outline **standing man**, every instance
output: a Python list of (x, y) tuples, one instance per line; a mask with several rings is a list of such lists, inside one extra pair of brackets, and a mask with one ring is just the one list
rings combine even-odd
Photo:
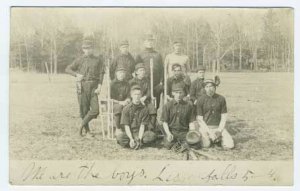
[(176, 84), (172, 86), (172, 94), (174, 99), (164, 105), (161, 119), (163, 123), (163, 127), (165, 132), (165, 136), (164, 145), (167, 149), (171, 149), (174, 144), (178, 141), (183, 144), (188, 144), (186, 141), (186, 136), (189, 131), (195, 130), (194, 122), (195, 120), (195, 115), (193, 109), (193, 105), (189, 102), (182, 100), (185, 96), (184, 85), (180, 84)]
[(182, 49), (182, 39), (178, 38), (176, 38), (173, 43), (173, 49), (174, 51), (166, 56), (165, 61), (165, 63), (164, 63), (167, 69), (168, 75), (169, 77), (173, 76), (174, 72), (173, 74), (172, 68), (173, 64), (179, 64), (181, 65), (184, 76), (187, 76), (187, 72), (190, 72), (190, 67), (189, 63), (190, 61), (188, 56), (183, 54)]
[(188, 101), (189, 97), (190, 87), (191, 83), (188, 78), (185, 78), (183, 73), (182, 72), (182, 67), (180, 64), (176, 63), (172, 65), (172, 71), (174, 74), (174, 75), (168, 78), (167, 81), (167, 100), (172, 100), (173, 98), (173, 96), (172, 87), (177, 84), (181, 84), (184, 90), (184, 94), (185, 96), (183, 99), (186, 101)]
[(214, 80), (208, 79), (204, 81), (205, 87), (206, 95), (202, 96), (198, 99), (196, 107), (197, 113), (197, 121), (199, 125), (199, 130), (202, 136), (202, 146), (207, 148), (211, 146), (211, 144), (216, 143), (220, 143), (224, 149), (232, 149), (234, 146), (234, 142), (231, 136), (225, 128), (226, 123), (227, 119), (227, 110), (226, 101), (224, 97), (216, 93), (216, 84)]
[(83, 40), (82, 49), (84, 54), (76, 59), (72, 64), (68, 65), (65, 71), (72, 76), (76, 77), (77, 85), (77, 91), (80, 110), (80, 115), (82, 119), (80, 130), (80, 135), (83, 136), (83, 128), (88, 138), (90, 135), (89, 122), (93, 119), (97, 117), (99, 113), (99, 106), (97, 94), (99, 94), (101, 89), (101, 85), (103, 80), (103, 78), (105, 71), (104, 61), (102, 56), (98, 57), (94, 56), (94, 50), (92, 38), (87, 38)]
[(121, 120), (121, 124), (124, 128), (121, 133), (117, 133), (117, 143), (123, 147), (129, 147), (133, 149), (139, 149), (143, 144), (147, 144), (151, 143), (156, 139), (156, 135), (151, 131), (146, 130), (149, 123), (149, 113), (147, 107), (141, 103), (141, 99), (142, 95), (141, 89), (137, 84), (131, 87), (130, 95), (131, 95), (132, 102), (126, 106), (123, 110)]
[(125, 80), (127, 81), (131, 79), (132, 79), (133, 76), (132, 75), (134, 71), (135, 63), (135, 61), (131, 54), (129, 52), (129, 44), (127, 40), (124, 40), (120, 42), (119, 50), (120, 50), (119, 56), (118, 54), (113, 60), (110, 67), (110, 74), (109, 74), (112, 81), (115, 77), (115, 74), (116, 68), (120, 66), (125, 67), (127, 71)]
[(125, 80), (126, 76), (126, 68), (121, 65), (116, 68), (115, 76), (117, 77), (111, 82), (110, 86), (111, 90), (111, 98), (113, 101), (114, 121), (116, 127), (116, 131), (121, 130), (120, 122), (121, 118), (121, 114), (124, 107), (130, 103), (130, 87), (129, 83)]
[(154, 50), (154, 39), (155, 41), (153, 34), (146, 34), (144, 40), (144, 51), (137, 55), (136, 59), (136, 63), (144, 63), (145, 65), (146, 72), (146, 76), (149, 80), (150, 78), (150, 60), (153, 59), (153, 86), (154, 88), (153, 93), (154, 97), (156, 97), (157, 108), (159, 108), (160, 100), (160, 96), (163, 91), (164, 68), (163, 65), (162, 57), (158, 52)]
[(134, 78), (130, 80), (129, 85), (130, 83), (130, 87), (137, 85), (140, 87), (141, 91), (141, 95), (140, 102), (148, 108), (150, 124), (149, 122), (149, 129), (154, 130), (156, 126), (156, 121), (157, 113), (156, 109), (152, 103), (151, 102), (151, 93), (150, 82), (149, 78), (146, 77), (146, 69), (145, 64), (141, 63), (138, 63), (135, 67), (135, 76)]

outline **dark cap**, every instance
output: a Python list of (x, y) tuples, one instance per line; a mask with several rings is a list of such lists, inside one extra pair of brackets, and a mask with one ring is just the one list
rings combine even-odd
[(121, 66), (117, 66), (116, 71), (116, 72), (119, 71), (126, 71), (127, 70), (122, 64)]
[(205, 79), (204, 82), (205, 87), (208, 83), (214, 84), (212, 85), (216, 86), (216, 84), (215, 80), (211, 79)]
[(182, 66), (180, 64), (176, 63), (172, 65), (172, 70), (173, 70), (178, 67), (180, 67), (181, 70), (182, 68)]
[(128, 46), (129, 44), (128, 40), (124, 40), (120, 41), (120, 46)]
[(144, 63), (138, 63), (137, 65), (136, 63), (135, 69), (136, 71), (141, 68), (145, 68), (145, 67)]
[(154, 35), (150, 33), (148, 33), (144, 35), (144, 40), (155, 40)]
[(93, 47), (93, 41), (88, 39), (84, 39), (82, 43), (82, 48), (89, 48)]
[(176, 37), (175, 39), (174, 37), (173, 44), (182, 44), (183, 42), (182, 38), (180, 37)]
[(184, 84), (180, 83), (176, 83), (178, 84), (173, 84), (172, 87), (172, 91), (184, 91)]
[(141, 90), (141, 87), (138, 85), (135, 85), (131, 86), (130, 90), (132, 91), (135, 90)]
[(206, 69), (203, 65), (200, 65), (196, 68), (196, 72), (201, 71), (205, 71)]
[(188, 144), (195, 144), (200, 142), (201, 140), (201, 134), (197, 131), (189, 131), (186, 136), (186, 140)]

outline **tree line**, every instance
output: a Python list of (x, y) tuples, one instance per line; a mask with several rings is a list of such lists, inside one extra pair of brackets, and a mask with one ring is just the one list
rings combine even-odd
[(198, 65), (204, 65), (209, 71), (216, 72), (262, 71), (285, 72), (293, 71), (293, 13), (291, 9), (194, 9), (155, 9), (145, 8), (115, 9), (105, 8), (100, 9), (48, 8), (12, 8), (11, 19), (10, 62), (10, 67), (19, 69), (27, 72), (32, 71), (55, 74), (64, 72), (66, 66), (72, 62), (81, 52), (81, 45), (83, 36), (88, 33), (94, 35), (96, 54), (101, 54), (107, 59), (113, 58), (118, 52), (119, 41), (125, 39), (129, 40), (131, 53), (135, 56), (142, 48), (142, 35), (150, 32), (156, 36), (156, 49), (161, 53), (163, 57), (172, 51), (172, 43), (174, 39), (180, 37), (183, 41), (184, 53), (189, 56), (191, 69), (195, 69)]

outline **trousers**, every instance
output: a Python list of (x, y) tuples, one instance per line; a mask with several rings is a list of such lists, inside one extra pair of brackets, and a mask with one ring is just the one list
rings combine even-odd
[[(234, 146), (234, 142), (231, 135), (229, 133), (225, 128), (222, 132), (221, 137), (221, 141), (220, 139), (221, 145), (224, 149), (232, 149)], [(199, 131), (200, 131), (202, 137), (202, 141), (201, 146), (205, 148), (209, 148), (212, 144), (212, 142), (208, 135), (208, 133), (203, 127), (199, 127)], [(208, 126), (210, 132), (215, 133), (217, 130), (217, 126)]]
[(98, 81), (86, 81), (88, 82), (83, 81), (82, 83), (81, 81), (81, 91), (78, 93), (77, 93), (79, 105), (80, 112), (80, 116), (82, 119), (82, 126), (88, 125), (88, 124), (92, 119), (96, 118), (99, 114), (99, 108), (98, 97), (94, 90), (96, 90), (98, 85)]
[[(124, 132), (121, 133), (117, 135), (116, 134), (117, 143), (123, 147), (129, 147), (129, 144), (130, 140), (126, 133)], [(144, 144), (148, 144), (152, 143), (155, 139), (154, 137), (151, 139), (148, 138), (150, 137), (145, 138), (147, 135), (148, 131), (145, 131), (142, 139), (142, 143)], [(138, 138), (138, 132), (134, 133), (132, 133), (132, 135), (134, 139)]]

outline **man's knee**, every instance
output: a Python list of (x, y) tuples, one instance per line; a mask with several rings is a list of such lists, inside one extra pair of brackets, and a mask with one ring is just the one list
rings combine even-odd
[(222, 137), (221, 144), (224, 149), (230, 149), (234, 148), (234, 141), (232, 137), (225, 128), (222, 133)]
[(232, 138), (223, 139), (225, 138), (223, 138), (221, 142), (222, 147), (225, 149), (233, 149), (234, 147), (234, 142)]
[(204, 128), (199, 127), (199, 130), (201, 135), (201, 139), (200, 144), (201, 142), (201, 147), (205, 148), (209, 148), (211, 146), (211, 142), (209, 136), (208, 138), (207, 132), (202, 129)]
[(201, 143), (201, 147), (204, 148), (209, 148), (211, 146), (211, 142), (210, 139), (204, 138), (202, 137)]

